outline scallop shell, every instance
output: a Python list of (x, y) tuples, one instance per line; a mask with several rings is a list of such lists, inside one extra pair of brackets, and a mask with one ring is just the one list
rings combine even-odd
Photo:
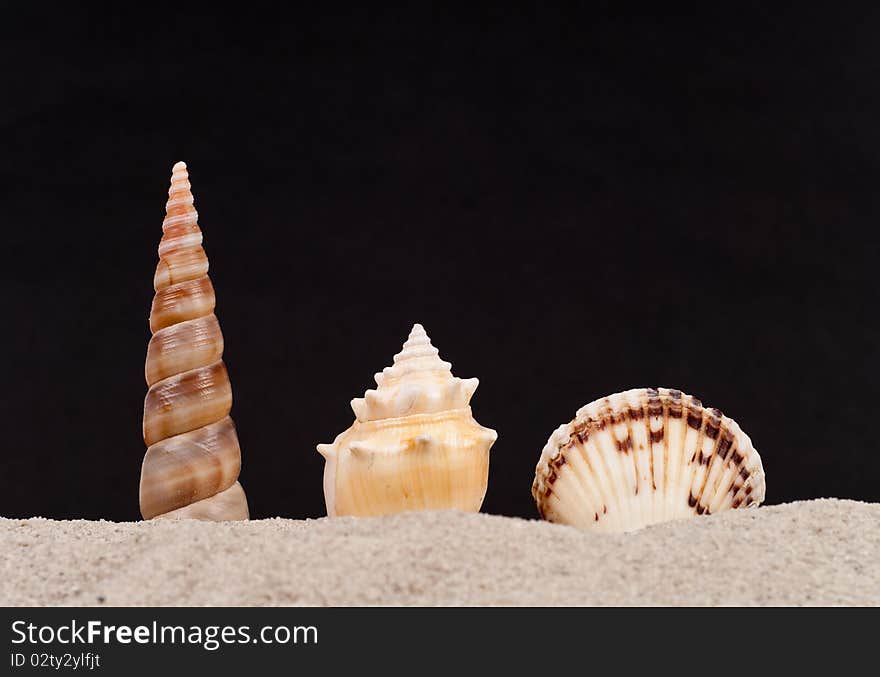
[(149, 389), (144, 402), (143, 437), (148, 448), (142, 466), (139, 497), (141, 513), (145, 519), (163, 517), (211, 520), (248, 520), (246, 495), (237, 480), (240, 469), (240, 448), (234, 424), (229, 415), (232, 403), (231, 387), (223, 359), (223, 336), (214, 312), (215, 294), (208, 273), (208, 260), (202, 246), (202, 233), (198, 225), (186, 165), (179, 162), (174, 164), (154, 283), (155, 294), (149, 320), (152, 336), (147, 350), (145, 376)]
[(715, 409), (705, 408), (698, 399), (673, 389), (651, 388), (631, 390), (594, 401), (579, 410), (574, 421), (561, 426), (552, 434), (538, 462), (532, 492), (541, 516), (547, 520), (598, 531), (631, 531), (655, 523), (759, 505), (765, 497), (765, 478), (760, 456), (735, 421)]
[(378, 387), (351, 402), (356, 418), (354, 424), (331, 444), (321, 444), (316, 448), (325, 457), (324, 488), (327, 512), (331, 516), (353, 515), (366, 516), (418, 510), (453, 509), (476, 512), (480, 509), (487, 487), (490, 448), (498, 436), (496, 432), (479, 425), (473, 418), (469, 402), (478, 385), (477, 378), (463, 380), (452, 375), (450, 364), (441, 360), (421, 324), (415, 324), (401, 352), (394, 357), (394, 364), (374, 376)]

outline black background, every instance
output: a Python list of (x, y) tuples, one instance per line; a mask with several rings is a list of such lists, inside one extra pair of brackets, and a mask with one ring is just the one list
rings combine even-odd
[(825, 496), (880, 500), (875, 408), (878, 394), (877, 191), (880, 166), (880, 22), (876, 13), (801, 8), (781, 14), (740, 3), (734, 12), (700, 16), (642, 9), (518, 10), (269, 11), (242, 5), (224, 15), (151, 5), (135, 16), (120, 6), (94, 9), (5, 6), (0, 24), (0, 221), (3, 227), (2, 444), (0, 515), (136, 519), (148, 312), (171, 164), (187, 161), (217, 296), (243, 454), (242, 476), (253, 516), (323, 516), (321, 442), (329, 442), (354, 420), (348, 401), (373, 385), (372, 374), (390, 363), (414, 322), (421, 322), (457, 375), (482, 380), (472, 403), (477, 421), (498, 431), (484, 511), (535, 517), (529, 490), (536, 460), (549, 434), (589, 400), (633, 386), (680, 387), (737, 419), (763, 455), (770, 503)]

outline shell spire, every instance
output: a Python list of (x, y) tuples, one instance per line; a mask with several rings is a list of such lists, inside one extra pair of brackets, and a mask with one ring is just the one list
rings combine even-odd
[(324, 489), (328, 515), (376, 515), (415, 510), (442, 509), (479, 510), (486, 491), (490, 448), (497, 437), (495, 431), (481, 426), (474, 420), (469, 404), (479, 382), (476, 378), (462, 379), (453, 376), (450, 363), (442, 361), (421, 324), (415, 324), (401, 350), (393, 359), (393, 364), (375, 375), (377, 387), (350, 402), (357, 419), (350, 428), (338, 436), (332, 444), (319, 444), (317, 450), (325, 457)]
[(186, 165), (179, 161), (173, 168), (154, 283), (155, 294), (149, 320), (152, 336), (147, 351), (144, 373), (149, 390), (144, 402), (143, 436), (148, 448), (142, 464), (139, 501), (143, 518), (170, 517), (216, 520), (249, 519), (245, 493), (237, 481), (240, 469), (240, 450), (235, 427), (229, 415), (232, 403), (231, 387), (223, 359), (223, 336), (214, 312), (215, 295), (208, 273), (208, 260), (204, 250)]
[(451, 364), (440, 359), (438, 349), (433, 346), (422, 325), (415, 323), (399, 354), (394, 355), (393, 365), (374, 375), (377, 389), (367, 391), (364, 397), (352, 399), (351, 406), (359, 422), (365, 422), (416, 414), (427, 414), (467, 407), (479, 383), (478, 378), (461, 379), (452, 375)]

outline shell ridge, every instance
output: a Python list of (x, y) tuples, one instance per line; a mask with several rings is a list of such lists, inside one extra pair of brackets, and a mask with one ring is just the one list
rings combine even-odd
[[(718, 409), (704, 408), (704, 430), (705, 438), (712, 440), (708, 458), (705, 463), (705, 475), (699, 491), (698, 506), (706, 514), (711, 514), (711, 507), (714, 496), (714, 492), (719, 478), (719, 471), (720, 465), (724, 461), (719, 459), (719, 453), (720, 445), (723, 439), (723, 415)], [(704, 457), (706, 453), (704, 449)]]
[(615, 507), (615, 514), (618, 520), (623, 518), (626, 497), (624, 493), (627, 488), (627, 479), (616, 456), (618, 452), (612, 442), (615, 438), (613, 433), (611, 419), (613, 415), (609, 398), (605, 397), (603, 400), (598, 413), (602, 422), (602, 433), (596, 436), (596, 444), (600, 449), (603, 462), (609, 472), (609, 476), (613, 478), (609, 485), (612, 490), (612, 494)]
[[(674, 468), (674, 464), (672, 458), (674, 451), (671, 445), (672, 439), (672, 424), (671, 413), (672, 403), (665, 398), (661, 398), (663, 412), (664, 438), (664, 457), (665, 477), (664, 498), (664, 519), (673, 519), (675, 516), (671, 509), (672, 488), (677, 480), (678, 482), (677, 472), (678, 468)], [(680, 457), (677, 459), (680, 464)]]
[[(732, 503), (733, 494), (732, 485), (734, 478), (734, 473), (731, 468), (733, 461), (733, 453), (737, 443), (735, 434), (732, 429), (732, 420), (722, 414), (721, 419), (719, 438), (719, 468), (715, 484), (712, 489), (712, 499), (708, 507), (713, 513), (728, 509)], [(725, 449), (722, 456), (721, 449), (723, 443)]]
[[(572, 451), (576, 446), (583, 444), (572, 431), (568, 442), (558, 448), (558, 454), (555, 461), (551, 459), (544, 482), (549, 486), (544, 489), (546, 495), (550, 496), (555, 482), (563, 473), (570, 474), (576, 483), (575, 491), (585, 498), (590, 510), (593, 510), (594, 514), (599, 515), (595, 509), (602, 501), (600, 493), (594, 490), (589, 479), (590, 460), (586, 453), (572, 453), (573, 458), (569, 461), (566, 455), (566, 445), (572, 445), (567, 448)], [(579, 462), (587, 466), (588, 472), (584, 474), (580, 472)], [(557, 490), (557, 499), (559, 495)]]
[[(702, 444), (704, 425), (702, 405), (696, 405), (692, 400), (687, 402), (685, 418), (687, 427), (686, 435), (697, 438), (692, 443), (692, 448), (689, 452), (691, 456), (684, 469), (686, 480), (682, 485), (688, 489), (687, 503), (696, 513), (698, 509), (698, 499), (694, 491), (694, 484), (697, 480), (698, 471), (701, 466), (698, 455), (702, 453)], [(699, 427), (695, 428), (691, 421), (698, 422)], [(692, 434), (690, 430), (696, 431)]]
[[(608, 522), (606, 515), (608, 511), (607, 505), (611, 502), (599, 486), (595, 486), (591, 476), (593, 469), (593, 462), (590, 457), (589, 449), (584, 446), (585, 453), (581, 456), (588, 473), (584, 476), (578, 473), (578, 478), (583, 486), (588, 488), (590, 495), (595, 496), (595, 500), (593, 506), (593, 520), (596, 522), (602, 521), (604, 524)], [(615, 523), (618, 517), (616, 512), (611, 515), (611, 524)]]
[(717, 424), (711, 458), (707, 473), (707, 477), (701, 492), (700, 500), (706, 510), (707, 514), (712, 514), (720, 485), (724, 475), (726, 460), (721, 451), (727, 432), (724, 415), (718, 410), (711, 410), (712, 424), (717, 418)]
[(621, 414), (625, 427), (627, 436), (625, 441), (628, 451), (623, 452), (628, 457), (632, 464), (635, 488), (636, 503), (640, 517), (643, 522), (648, 519), (645, 513), (645, 499), (647, 488), (642, 486), (642, 474), (639, 465), (639, 451), (636, 447), (633, 435), (632, 422), (630, 414), (629, 398), (625, 396), (621, 404)]
[[(704, 493), (712, 478), (712, 469), (715, 464), (716, 456), (718, 445), (718, 439), (716, 436), (712, 443), (712, 448), (709, 454), (707, 464), (699, 491), (697, 498), (698, 512), (701, 507), (704, 512), (708, 512), (708, 507), (704, 501)], [(706, 430), (707, 423), (704, 417), (703, 429)], [(704, 436), (707, 436), (705, 432)], [(704, 454), (706, 453), (701, 450)]]
[(645, 409), (645, 392), (641, 389), (629, 391), (627, 415), (628, 434), (633, 442), (633, 456), (637, 469), (643, 520), (648, 523), (653, 519), (656, 499), (656, 490), (654, 482), (653, 455), (648, 418)]
[(606, 486), (611, 491), (603, 491), (606, 500), (605, 505), (611, 505), (612, 509), (610, 523), (614, 525), (620, 524), (623, 517), (623, 508), (621, 497), (617, 494), (620, 482), (618, 473), (614, 473), (617, 465), (609, 463), (609, 457), (606, 449), (609, 435), (607, 417), (605, 413), (600, 410), (595, 413), (599, 418), (594, 423), (600, 431), (595, 436), (591, 435), (589, 442), (595, 447), (597, 457), (607, 481)]
[(604, 506), (610, 506), (611, 510), (607, 519), (613, 524), (617, 524), (621, 519), (621, 504), (616, 491), (617, 482), (606, 457), (605, 448), (601, 441), (607, 434), (607, 427), (602, 412), (597, 408), (585, 411), (587, 417), (589, 434), (586, 444), (591, 445), (594, 450), (598, 464), (602, 468), (602, 473), (606, 480), (604, 484), (611, 491), (603, 491)]
[(656, 519), (660, 509), (659, 507), (661, 494), (661, 490), (658, 486), (658, 469), (656, 468), (654, 435), (652, 433), (652, 424), (648, 401), (648, 393), (646, 388), (641, 393), (639, 400), (639, 405), (641, 408), (641, 416), (644, 433), (646, 440), (646, 451), (648, 458), (650, 472), (651, 492), (650, 511), (652, 519)]

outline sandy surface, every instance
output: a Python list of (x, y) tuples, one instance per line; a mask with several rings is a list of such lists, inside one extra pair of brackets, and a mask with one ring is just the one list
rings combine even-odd
[(726, 513), (656, 526), (628, 535), (596, 535), (546, 523), (481, 514), (441, 513), (408, 514), (376, 519), (264, 520), (247, 523), (161, 522), (129, 523), (0, 519), (0, 605), (564, 605), (629, 604), (696, 605), (880, 604), (880, 505), (836, 500), (821, 500)]

